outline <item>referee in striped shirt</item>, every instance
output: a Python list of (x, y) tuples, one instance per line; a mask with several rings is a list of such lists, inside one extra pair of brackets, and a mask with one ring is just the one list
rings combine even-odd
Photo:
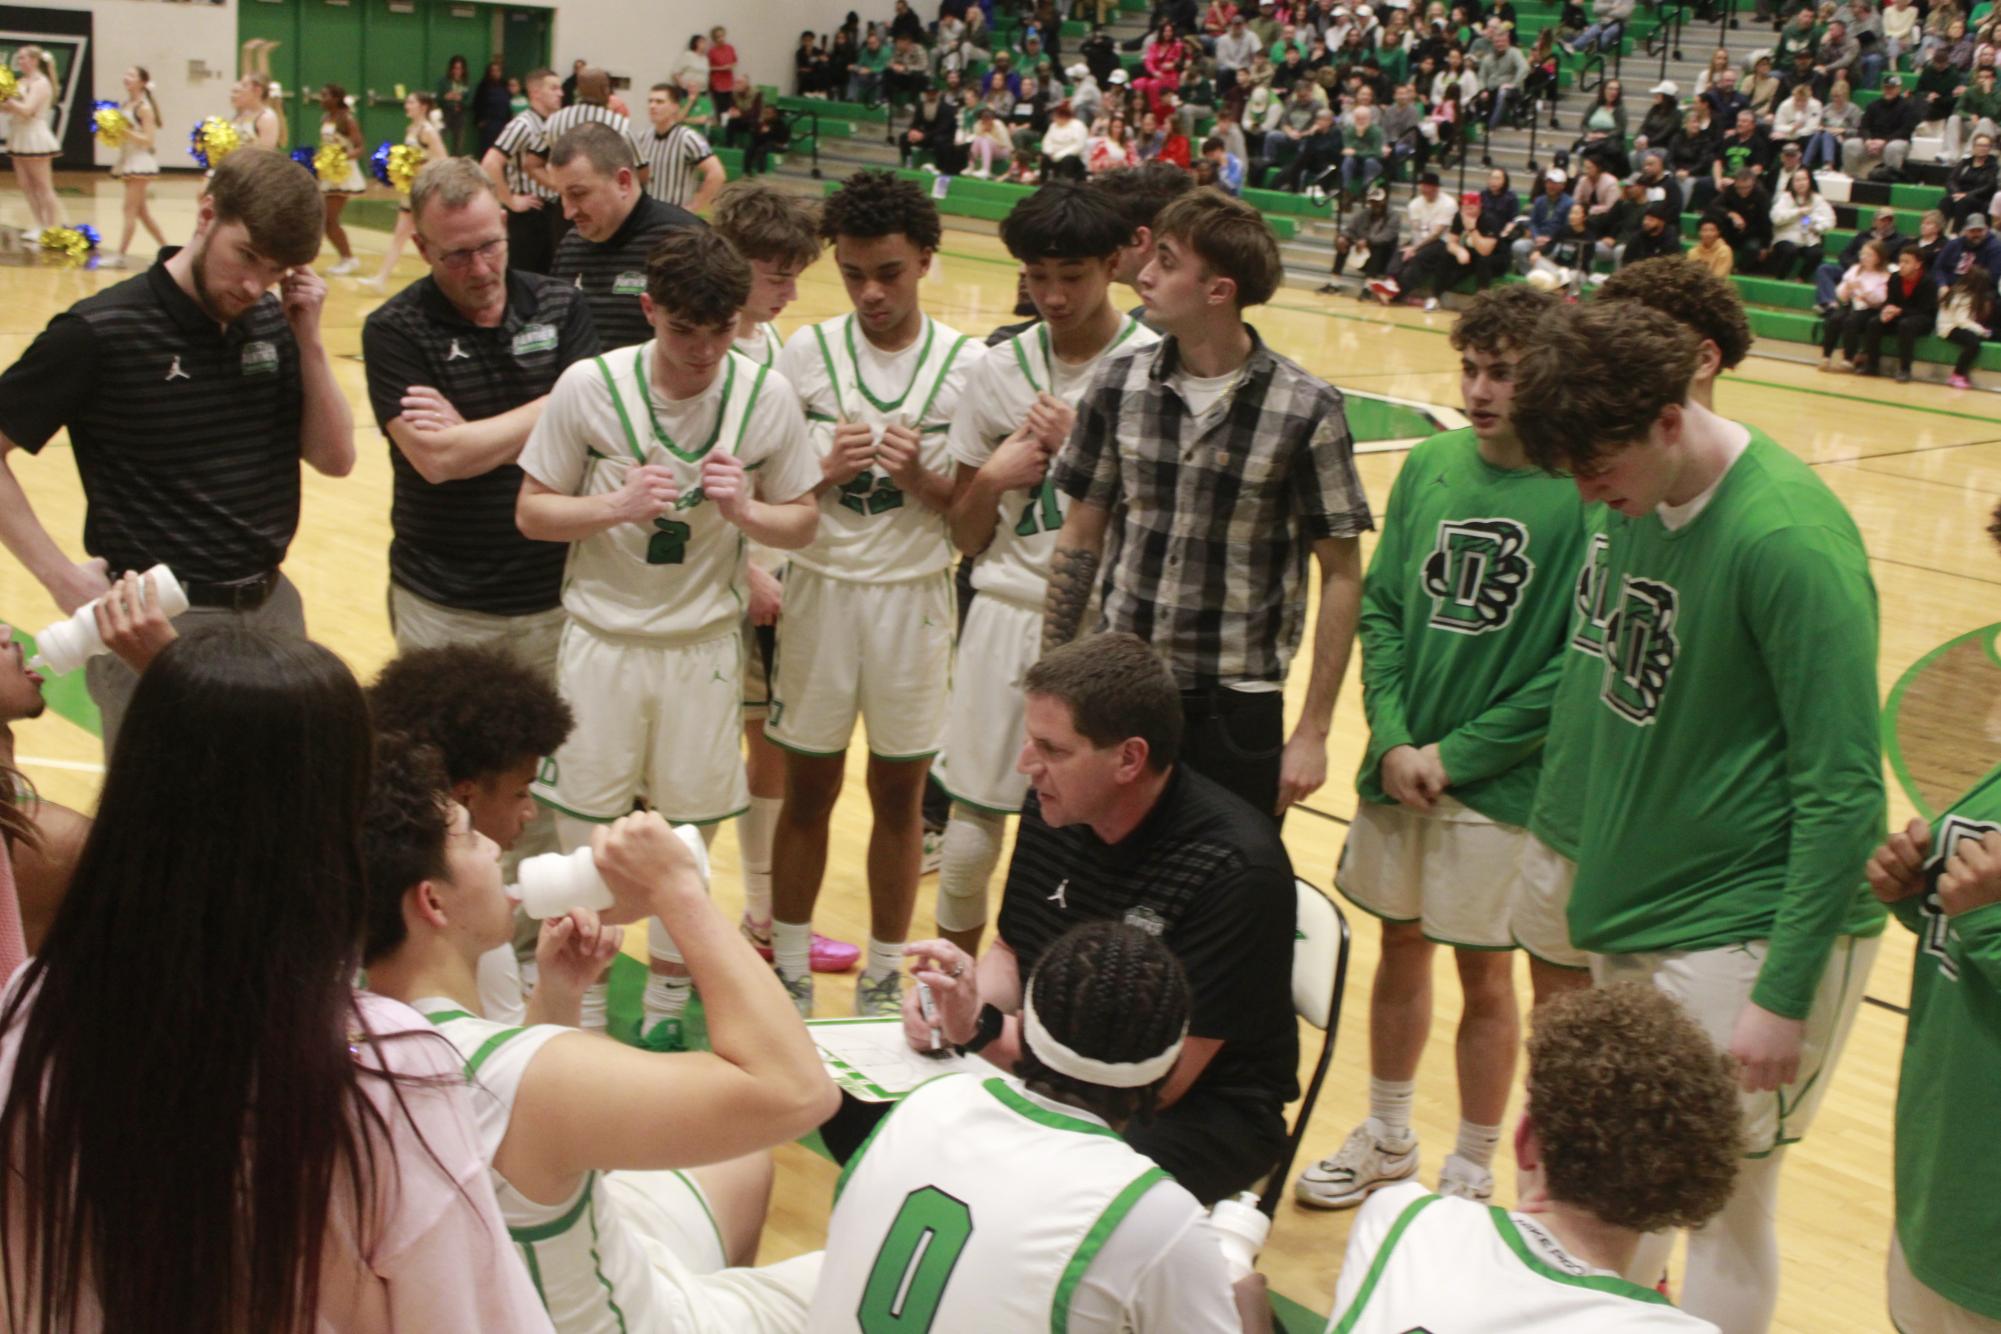
[(541, 131), (528, 147), (528, 152), (543, 165), (545, 171), (555, 143), (571, 130), (586, 124), (600, 124), (608, 126), (623, 138), (630, 134), (630, 121), (626, 116), (609, 108), (610, 82), (608, 74), (600, 68), (590, 67), (579, 72), (575, 100), (547, 117)]
[(639, 188), (630, 140), (602, 124), (584, 124), (566, 133), (553, 148), (547, 175), (560, 193), (564, 213), (575, 225), (558, 246), (552, 276), (573, 284), (589, 302), (594, 325), (605, 350), (640, 344), (656, 336), (643, 308), (648, 258), (660, 239), (675, 229), (707, 226), (692, 213), (650, 197)]
[(698, 213), (706, 209), (725, 184), (726, 172), (704, 135), (686, 121), (685, 92), (671, 82), (652, 85), (647, 105), (650, 128), (634, 128), (630, 137), (641, 164), (640, 179), (650, 197)]
[[(104, 594), (117, 574), (165, 562), (181, 581), (192, 606), (177, 622), (182, 631), (218, 619), (303, 635), (305, 624), (299, 592), (279, 573), (301, 513), (300, 461), (333, 478), (351, 472), (355, 459), (351, 412), (337, 385), (321, 336), (325, 284), (307, 267), (318, 254), (325, 214), (312, 176), (279, 152), (246, 147), (219, 164), (199, 204), (194, 236), (185, 248), (166, 248), (151, 269), (88, 297), (56, 317), (0, 380), (0, 539), (67, 613)], [(35, 454), (66, 426), (87, 500), (82, 543), (90, 558), (73, 564), (36, 517), (4, 456), (16, 448)], [(137, 677), (113, 656), (91, 658), (85, 680), (101, 714), (106, 752), (111, 752)]]
[(546, 118), (562, 108), (561, 80), (548, 68), (537, 68), (524, 77), (523, 86), (530, 107), (509, 121), (483, 156), (481, 166), (498, 191), (508, 213), (509, 266), (515, 272), (549, 274), (557, 242), (566, 229), (560, 208), (554, 206), (558, 194), (541, 179), (542, 162), (529, 151), (542, 141)]

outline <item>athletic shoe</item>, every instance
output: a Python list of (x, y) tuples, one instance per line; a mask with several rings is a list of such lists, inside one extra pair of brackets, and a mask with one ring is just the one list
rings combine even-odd
[(1343, 290), (1335, 283), (1330, 281), (1317, 289), (1317, 294), (1328, 295), (1333, 295), (1338, 294)]
[(1381, 278), (1370, 281), (1366, 285), (1367, 292), (1386, 304), (1394, 300), (1401, 292), (1400, 286), (1395, 279)]
[(857, 1017), (874, 1018), (899, 1016), (902, 1012), (903, 978), (900, 972), (892, 972), (872, 981), (864, 975), (857, 984), (855, 1012)]
[(1900, 368), (1895, 375), (1895, 381), (1901, 384), (1910, 383), (1912, 379), (1912, 371)]
[(99, 254), (96, 267), (103, 268), (124, 268), (128, 262), (128, 256), (122, 252), (111, 252)]
[(1418, 1165), (1417, 1141), (1413, 1137), (1402, 1150), (1386, 1146), (1377, 1139), (1369, 1122), (1354, 1129), (1337, 1152), (1302, 1171), (1295, 1184), (1295, 1199), (1307, 1206), (1330, 1209), (1347, 1209), (1361, 1204), (1373, 1190), (1413, 1177)]
[(1426, 313), (1434, 312), (1439, 308), (1439, 300), (1435, 297), (1429, 297), (1424, 300), (1422, 308)]
[(944, 832), (927, 827), (923, 832), (920, 871), (921, 876), (933, 874), (938, 871), (941, 863)]
[[(823, 936), (816, 932), (811, 934), (810, 971), (817, 973), (843, 973), (851, 970), (859, 959), (861, 951), (856, 945)], [(746, 916), (740, 919), (740, 932), (766, 962), (773, 962), (775, 958), (771, 940), (771, 923), (768, 919), (760, 924), (754, 923)]]
[(1491, 1203), (1495, 1181), (1492, 1171), (1476, 1166), (1456, 1153), (1447, 1155), (1441, 1166), (1438, 1189), (1440, 1195), (1467, 1199), (1479, 1204)]
[(1949, 387), (1956, 389), (1967, 389), (1971, 387), (1969, 378), (1963, 375), (1954, 374), (1949, 377), (1948, 382)]
[(788, 979), (781, 973), (777, 974), (799, 1013), (801, 1018), (807, 1020), (813, 1019), (814, 1001), (814, 982), (810, 972), (806, 976), (795, 979)]
[(386, 291), (386, 279), (373, 276), (357, 280), (357, 286), (371, 293), (380, 294)]
[(358, 257), (350, 256), (337, 262), (329, 268), (328, 274), (332, 276), (343, 276), (351, 274), (357, 271), (359, 267)]
[(683, 1052), (687, 1050), (682, 1020), (678, 1016), (661, 1020), (644, 1033), (639, 1042), (640, 1047), (652, 1052), (667, 1053)]

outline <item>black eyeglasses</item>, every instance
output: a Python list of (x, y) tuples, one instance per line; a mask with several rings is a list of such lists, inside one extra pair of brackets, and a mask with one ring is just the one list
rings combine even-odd
[(437, 257), (437, 262), (444, 267), (455, 271), (469, 268), (477, 260), (496, 260), (502, 256), (508, 244), (506, 238), (502, 237), (487, 242), (479, 246), (440, 253)]

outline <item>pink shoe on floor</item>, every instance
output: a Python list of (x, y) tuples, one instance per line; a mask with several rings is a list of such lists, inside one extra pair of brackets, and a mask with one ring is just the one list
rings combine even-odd
[(1952, 374), (1948, 380), (1948, 386), (1957, 389), (1970, 389), (1970, 382), (1967, 376)]
[[(852, 970), (858, 962), (861, 951), (858, 946), (823, 936), (816, 932), (811, 935), (810, 970), (816, 973), (843, 973)], [(740, 931), (767, 963), (773, 961), (774, 957), (771, 941), (771, 922), (767, 920), (756, 925), (746, 916), (740, 923)]]

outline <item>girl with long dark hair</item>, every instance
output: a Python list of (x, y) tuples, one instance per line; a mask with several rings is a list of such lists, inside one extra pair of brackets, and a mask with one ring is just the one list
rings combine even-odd
[(7, 1325), (15, 1331), (146, 1330), (151, 1334), (305, 1334), (306, 1330), (548, 1330), (547, 1317), (511, 1248), (484, 1174), (458, 1061), (408, 1008), (352, 990), (367, 915), (358, 832), (371, 771), (371, 732), (362, 691), (338, 657), (308, 640), (223, 628), (172, 643), (140, 678), (104, 780), (98, 814), (41, 952), (14, 976), (0, 1010), (0, 1138), (9, 1158), (0, 1178), (0, 1272)]

